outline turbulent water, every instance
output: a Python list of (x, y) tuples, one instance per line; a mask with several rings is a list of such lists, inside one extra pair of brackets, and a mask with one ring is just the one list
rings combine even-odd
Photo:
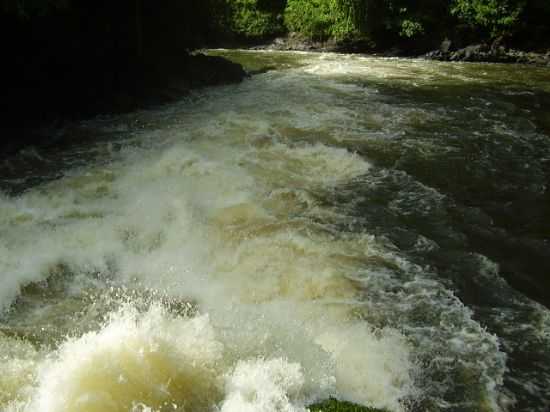
[(241, 84), (206, 90), (160, 109), (98, 119), (66, 127), (60, 144), (25, 150), (0, 165), (0, 410), (6, 412), (100, 412), (137, 411), (305, 412), (311, 403), (331, 397), (391, 411), (547, 411), (550, 404), (550, 321), (548, 279), (550, 268), (550, 70), (509, 65), (453, 64), (326, 54), (216, 51), (242, 62), (258, 73)]

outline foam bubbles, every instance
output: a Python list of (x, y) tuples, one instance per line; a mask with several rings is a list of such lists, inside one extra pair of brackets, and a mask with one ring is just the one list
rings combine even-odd
[(35, 377), (35, 369), (37, 360), (40, 359), (40, 355), (31, 344), (20, 339), (6, 336), (0, 332), (0, 361), (2, 365), (0, 376), (0, 410), (4, 410), (11, 404), (10, 408), (14, 408), (18, 405), (22, 404), (29, 397)]
[(302, 390), (305, 378), (300, 365), (296, 363), (290, 363), (280, 358), (268, 360), (261, 359), (250, 361), (243, 361), (239, 362), (232, 373), (228, 375), (226, 385), (227, 395), (221, 406), (221, 412), (307, 412), (304, 406)]
[(108, 410), (112, 412), (138, 410), (138, 406), (154, 411), (182, 410), (207, 411), (213, 402), (222, 396), (217, 362), (221, 359), (223, 347), (216, 339), (207, 315), (190, 319), (173, 317), (159, 307), (153, 307), (146, 315), (140, 316), (136, 310), (128, 308), (114, 316), (108, 325), (100, 331), (87, 334), (78, 339), (68, 341), (42, 366), (37, 393), (28, 410), (47, 412), (99, 412)]
[[(285, 308), (272, 304), (261, 315), (266, 325), (259, 323), (257, 310), (239, 312), (239, 321), (232, 315), (229, 322), (219, 318), (213, 323), (208, 315), (178, 315), (155, 303), (143, 312), (128, 303), (115, 312), (100, 330), (69, 339), (47, 357), (37, 356), (32, 349), (12, 344), (8, 359), (8, 372), (0, 381), (2, 387), (10, 390), (10, 398), (0, 400), (9, 412), (53, 412), (147, 411), (156, 412), (193, 410), (207, 411), (217, 408), (223, 412), (306, 412), (308, 404), (332, 395), (360, 403), (401, 411), (400, 398), (408, 393), (411, 383), (407, 370), (411, 367), (406, 346), (398, 334), (388, 330), (378, 337), (362, 323), (334, 326), (333, 321), (310, 311), (311, 323), (299, 321), (303, 335), (297, 335), (296, 322), (271, 319), (272, 314), (285, 315)], [(298, 319), (307, 317), (302, 306), (288, 308), (286, 315), (294, 313)], [(12, 356), (16, 347), (22, 348), (18, 356)], [(395, 348), (399, 351), (397, 358), (392, 352)]]
[[(73, 290), (72, 299), (79, 300), (85, 288), (95, 289), (80, 305), (58, 305), (56, 320), (94, 319), (91, 326), (66, 337), (67, 327), (52, 331), (61, 345), (36, 349), (12, 339), (1, 341), (12, 348), (27, 348), (7, 354), (8, 373), (0, 377), (1, 408), (16, 412), (183, 411), (306, 412), (308, 404), (331, 396), (396, 412), (405, 411), (408, 400), (424, 396), (435, 409), (455, 399), (455, 407), (474, 410), (483, 403), (494, 409), (505, 366), (497, 338), (489, 334), (439, 279), (406, 259), (390, 242), (368, 233), (368, 220), (359, 224), (344, 204), (331, 205), (330, 194), (340, 195), (360, 184), (385, 185), (373, 178), (372, 163), (346, 145), (352, 140), (358, 145), (372, 130), (364, 122), (393, 127), (389, 137), (402, 133), (403, 106), (367, 99), (376, 90), (333, 80), (345, 76), (399, 77), (418, 63), (377, 62), (369, 67), (370, 59), (308, 56), (312, 64), (304, 69), (261, 76), (228, 90), (211, 91), (192, 105), (183, 103), (143, 115), (153, 124), (136, 133), (115, 157), (67, 172), (60, 180), (34, 187), (17, 197), (0, 197), (0, 308), (7, 317), (25, 311), (25, 299), (16, 300), (25, 285), (51, 278), (56, 267), (65, 266), (67, 289), (29, 296), (45, 306)], [(113, 295), (114, 306), (96, 298), (110, 288), (155, 296), (152, 300), (168, 300), (194, 310), (181, 316), (156, 304), (143, 311), (129, 305), (114, 311), (106, 322), (94, 322), (130, 298)], [(439, 202), (433, 195), (387, 205), (395, 213), (421, 209), (428, 218)], [(423, 237), (413, 246), (420, 251), (436, 250), (440, 246)], [(363, 101), (361, 106), (346, 107), (342, 96)], [(37, 320), (31, 327), (42, 328), (49, 312)], [(76, 317), (74, 308), (94, 315)], [(310, 87), (296, 87), (306, 81)]]
[[(318, 343), (332, 354), (336, 364), (336, 381), (338, 394), (346, 400), (360, 404), (368, 405), (395, 411), (402, 410), (403, 406), (399, 401), (413, 392), (412, 383), (408, 375), (403, 373), (404, 370), (411, 370), (413, 366), (410, 358), (410, 354), (403, 336), (389, 329), (382, 332), (380, 336), (376, 337), (374, 332), (364, 324), (358, 322), (351, 328), (333, 328), (318, 337)], [(357, 350), (357, 342), (363, 342), (362, 350)]]

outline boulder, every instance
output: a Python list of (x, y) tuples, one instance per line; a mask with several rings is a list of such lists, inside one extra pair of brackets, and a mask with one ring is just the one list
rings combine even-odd
[(446, 40), (443, 40), (440, 46), (440, 51), (445, 54), (450, 52), (452, 47), (452, 41), (447, 38), (444, 39)]

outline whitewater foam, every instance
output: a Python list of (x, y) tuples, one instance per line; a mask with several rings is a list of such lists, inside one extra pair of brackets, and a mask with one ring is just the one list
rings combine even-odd
[[(89, 289), (94, 290), (83, 304), (93, 306), (93, 312), (110, 318), (89, 327), (65, 337), (66, 329), (59, 328), (56, 344), (8, 354), (9, 382), (0, 380), (1, 409), (12, 411), (142, 411), (195, 410), (304, 412), (311, 403), (331, 396), (392, 411), (405, 411), (409, 402), (428, 399), (430, 406), (499, 409), (497, 402), (506, 364), (497, 338), (485, 330), (431, 269), (414, 265), (386, 238), (369, 233), (369, 221), (353, 215), (346, 205), (330, 203), (358, 185), (380, 187), (393, 178), (388, 187), (406, 188), (411, 192), (396, 190), (394, 201), (379, 205), (373, 193), (371, 203), (405, 219), (413, 209), (425, 219), (441, 208), (445, 197), (401, 172), (382, 171), (365, 158), (362, 143), (377, 132), (389, 140), (401, 136), (403, 125), (421, 125), (429, 111), (370, 100), (377, 90), (337, 79), (360, 75), (401, 81), (409, 63), (382, 61), (368, 68), (368, 60), (353, 58), (337, 63), (332, 56), (307, 57), (317, 67), (263, 75), (237, 86), (205, 92), (204, 96), (154, 112), (142, 113), (145, 126), (137, 131), (126, 125), (131, 118), (91, 121), (86, 128), (129, 134), (128, 140), (89, 149), (109, 157), (66, 172), (63, 178), (31, 188), (16, 197), (0, 197), (0, 305), (6, 318), (24, 312), (25, 302), (37, 298), (46, 307), (64, 294), (30, 295), (25, 286), (42, 280), (46, 291), (57, 268), (64, 267), (66, 288), (76, 300)], [(441, 250), (444, 246), (426, 237), (417, 237), (410, 247), (419, 253)], [(344, 106), (340, 97), (359, 92), (360, 111)], [(431, 157), (438, 149), (420, 141), (417, 146)], [(190, 308), (179, 313), (157, 303), (171, 301), (174, 307)], [(145, 310), (134, 296), (150, 296)], [(9, 339), (5, 345), (17, 348), (19, 340)], [(426, 73), (422, 81), (429, 81), (433, 73)], [(131, 302), (120, 310), (120, 301)], [(304, 82), (312, 87), (297, 88)], [(67, 318), (75, 318), (68, 308)]]
[[(233, 410), (244, 401), (238, 395), (223, 394), (222, 376), (233, 376), (226, 385), (242, 392), (242, 368), (255, 368), (276, 386), (266, 398), (242, 408), (303, 411), (307, 403), (331, 395), (402, 411), (401, 400), (412, 387), (406, 342), (395, 331), (381, 337), (353, 320), (352, 308), (357, 289), (341, 266), (341, 257), (349, 253), (349, 242), (339, 240), (319, 226), (311, 225), (306, 213), (319, 207), (301, 186), (323, 189), (369, 171), (370, 164), (352, 152), (319, 144), (290, 146), (275, 142), (242, 150), (219, 142), (183, 142), (158, 151), (129, 150), (125, 161), (89, 168), (12, 199), (5, 199), (5, 226), (17, 225), (18, 231), (6, 231), (3, 248), (11, 248), (1, 270), (11, 275), (3, 280), (3, 307), (9, 306), (24, 284), (48, 278), (61, 263), (68, 273), (100, 276), (125, 287), (157, 290), (177, 301), (188, 301), (211, 318), (174, 319), (158, 309), (141, 319), (135, 311), (116, 315), (102, 330), (67, 340), (47, 361), (40, 362), (39, 382), (27, 408), (44, 411), (160, 410), (171, 405), (191, 405), (199, 411), (220, 402), (224, 410)], [(346, 341), (345, 350), (329, 344), (338, 333)], [(199, 322), (208, 333), (199, 338), (194, 330)], [(296, 207), (285, 210), (288, 196), (297, 200)], [(187, 380), (199, 379), (196, 388), (188, 388)], [(390, 347), (394, 349), (380, 356), (376, 353)], [(366, 370), (356, 368), (359, 358)], [(204, 346), (205, 354), (192, 352)], [(196, 338), (196, 349), (188, 342)]]

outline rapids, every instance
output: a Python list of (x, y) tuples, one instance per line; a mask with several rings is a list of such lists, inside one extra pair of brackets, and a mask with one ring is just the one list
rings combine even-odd
[(310, 404), (331, 397), (389, 411), (546, 411), (550, 404), (550, 316), (548, 294), (550, 174), (550, 76), (549, 69), (499, 65), (459, 64), (327, 54), (211, 50), (259, 72), (241, 84), (202, 90), (174, 104), (126, 115), (103, 117), (65, 127), (63, 144), (26, 149), (0, 166), (0, 412), (202, 412), (305, 412)]

